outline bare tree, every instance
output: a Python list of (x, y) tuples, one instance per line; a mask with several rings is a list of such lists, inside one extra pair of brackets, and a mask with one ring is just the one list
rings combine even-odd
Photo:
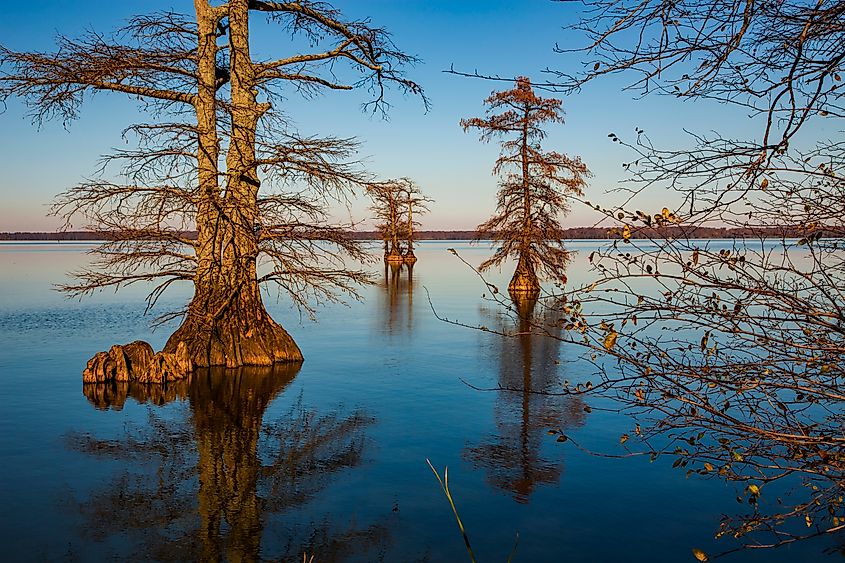
[(406, 263), (416, 263), (417, 259), (413, 250), (413, 245), (415, 229), (421, 225), (417, 218), (422, 215), (430, 211), (427, 204), (434, 200), (424, 195), (423, 195), (418, 185), (409, 178), (404, 178), (400, 181), (403, 186), (403, 205), (406, 211), (407, 219), (405, 229), (406, 242), (407, 246), (403, 255), (403, 261)]
[[(634, 76), (626, 88), (642, 95), (665, 95), (701, 104), (713, 103), (707, 111), (738, 110), (731, 120), (746, 115), (758, 134), (736, 139), (722, 132), (690, 133), (690, 146), (663, 150), (638, 127), (633, 141), (613, 133), (608, 137), (633, 151), (625, 167), (632, 175), (618, 188), (624, 203), (593, 206), (608, 219), (619, 221), (615, 242), (589, 256), (598, 279), (567, 294), (568, 301), (562, 308), (563, 340), (588, 347), (586, 359), (596, 364), (598, 379), (570, 387), (564, 392), (612, 394), (636, 422), (619, 440), (634, 453), (676, 456), (674, 465), (692, 474), (729, 479), (744, 485), (738, 499), (749, 504), (749, 512), (724, 519), (717, 537), (733, 536), (753, 548), (773, 547), (840, 531), (845, 527), (842, 498), (845, 483), (842, 375), (845, 262), (842, 258), (845, 209), (840, 171), (845, 164), (842, 141), (828, 135), (843, 115), (841, 77), (845, 45), (845, 3), (815, 1), (571, 0), (583, 6), (582, 17), (567, 30), (588, 37), (585, 48), (558, 51), (581, 58), (582, 71), (560, 70), (542, 88), (571, 95), (607, 75)], [(634, 202), (639, 195), (668, 190), (680, 195), (677, 209), (636, 209)], [(725, 226), (749, 234), (726, 244), (695, 239), (700, 227)], [(451, 71), (455, 74), (498, 80), (503, 78)], [(772, 492), (794, 487), (789, 497)]]
[[(131, 128), (140, 138), (140, 150), (119, 152), (115, 157), (128, 160), (125, 186), (94, 179), (66, 192), (57, 201), (56, 212), (68, 219), (82, 215), (110, 241), (99, 248), (95, 269), (79, 273), (79, 283), (64, 289), (76, 294), (143, 281), (157, 284), (149, 297), (150, 305), (175, 281), (192, 281), (195, 292), (182, 324), (164, 347), (171, 353), (184, 341), (195, 365), (264, 365), (303, 358), (287, 332), (268, 315), (261, 301), (260, 284), (275, 283), (300, 305), (336, 297), (335, 289), (352, 294), (365, 275), (346, 266), (345, 257), (365, 256), (343, 233), (348, 230), (326, 222), (326, 204), (333, 199), (341, 201), (366, 178), (350, 161), (355, 144), (347, 139), (299, 137), (272, 109), (279, 96), (292, 90), (314, 95), (325, 89), (350, 90), (359, 85), (370, 89), (374, 98), (365, 106), (375, 111), (385, 110), (385, 84), (392, 83), (409, 92), (422, 93), (418, 86), (402, 76), (401, 67), (415, 60), (397, 50), (386, 32), (363, 21), (349, 21), (328, 4), (312, 2), (266, 2), (235, 0), (214, 7), (206, 0), (196, 0), (193, 19), (170, 13), (137, 17), (111, 38), (92, 33), (76, 41), (61, 36), (56, 53), (19, 53), (0, 47), (0, 64), (9, 69), (0, 79), (0, 99), (18, 95), (30, 104), (35, 121), (53, 118), (73, 119), (86, 94), (108, 89), (142, 99), (148, 108), (178, 119), (173, 123), (162, 120)], [(292, 35), (306, 35), (315, 49), (269, 61), (253, 61), (249, 51), (250, 11), (264, 12)], [(347, 66), (350, 84), (338, 80), (340, 66)], [(196, 240), (185, 232), (196, 228)]]
[(402, 240), (406, 238), (407, 223), (404, 219), (404, 205), (407, 179), (403, 178), (399, 180), (388, 180), (371, 184), (367, 189), (369, 195), (373, 202), (370, 208), (378, 222), (376, 227), (382, 238), (384, 245), (384, 258), (386, 262), (402, 263), (403, 255), (401, 244)]
[(546, 134), (541, 127), (544, 123), (563, 123), (562, 101), (553, 98), (545, 99), (536, 95), (528, 78), (518, 77), (514, 89), (492, 93), (485, 101), (488, 108), (486, 117), (465, 119), (460, 122), (464, 129), (479, 128), (483, 142), (504, 136), (501, 153), (492, 172), (501, 176), (496, 215), (477, 227), (477, 239), (489, 239), (500, 243), (493, 256), (482, 263), (479, 269), (483, 271), (512, 257), (519, 260), (508, 291), (515, 294), (538, 294), (540, 290), (539, 276), (544, 275), (558, 282), (566, 282), (565, 269), (571, 257), (563, 244), (559, 216), (569, 210), (568, 196), (581, 195), (590, 173), (579, 157), (573, 158), (557, 152), (544, 152), (540, 145)]
[[(596, 205), (601, 214), (620, 221), (617, 241), (589, 257), (598, 277), (590, 286), (572, 294), (563, 312), (570, 340), (610, 354), (595, 360), (601, 378), (590, 387), (614, 394), (636, 422), (621, 439), (625, 446), (655, 455), (675, 455), (675, 465), (692, 473), (741, 482), (748, 513), (725, 519), (717, 536), (749, 537), (749, 546), (776, 546), (845, 529), (842, 495), (845, 484), (845, 443), (841, 431), (845, 418), (842, 360), (845, 349), (845, 264), (841, 238), (845, 232), (841, 170), (845, 162), (842, 141), (825, 136), (843, 115), (840, 71), (845, 53), (845, 3), (797, 0), (708, 2), (693, 0), (587, 1), (583, 19), (572, 27), (588, 35), (583, 73), (557, 72), (558, 86), (571, 93), (607, 74), (635, 75), (629, 86), (643, 94), (658, 93), (701, 103), (716, 102), (745, 111), (758, 133), (741, 140), (718, 133), (692, 134), (689, 147), (661, 149), (638, 128), (634, 141), (610, 134), (612, 140), (631, 148), (630, 179), (620, 187), (628, 202), (620, 206)], [(695, 227), (717, 224), (748, 229), (781, 228), (781, 238), (750, 237), (723, 243), (695, 240)], [(683, 203), (675, 210), (637, 210), (631, 202), (638, 194), (672, 188)], [(660, 226), (675, 225), (673, 240), (662, 239)], [(785, 496), (768, 492), (793, 486), (802, 493)], [(648, 234), (644, 241), (631, 238), (637, 231)]]

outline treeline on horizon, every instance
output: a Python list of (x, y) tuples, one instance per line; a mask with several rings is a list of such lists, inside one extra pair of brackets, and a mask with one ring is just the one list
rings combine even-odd
[[(661, 227), (642, 227), (631, 230), (631, 239), (641, 239), (698, 238), (703, 239), (742, 238), (800, 238), (805, 236), (807, 232), (798, 227), (750, 227), (734, 228), (673, 225)], [(0, 240), (9, 241), (100, 241), (119, 237), (110, 237), (108, 232), (96, 231), (61, 231), (57, 232), (10, 232), (0, 233)], [(572, 240), (621, 238), (618, 228), (608, 227), (576, 227), (565, 229), (563, 238)], [(414, 232), (414, 240), (476, 240), (476, 230), (426, 230)], [(350, 232), (351, 239), (359, 240), (381, 240), (381, 234), (375, 231)], [(181, 233), (185, 238), (193, 239), (197, 236), (195, 231)], [(822, 236), (829, 235), (822, 231)]]

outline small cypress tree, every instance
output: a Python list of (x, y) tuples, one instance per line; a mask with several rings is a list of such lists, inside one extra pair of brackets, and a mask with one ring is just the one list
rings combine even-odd
[(499, 265), (508, 258), (517, 259), (517, 267), (508, 288), (512, 295), (539, 294), (541, 276), (560, 282), (566, 282), (565, 271), (571, 256), (562, 243), (563, 229), (558, 218), (569, 211), (569, 196), (581, 196), (590, 172), (580, 158), (553, 152), (544, 152), (540, 144), (547, 134), (541, 127), (546, 123), (563, 123), (562, 101), (554, 98), (542, 98), (536, 95), (527, 77), (518, 77), (514, 89), (492, 93), (485, 101), (486, 117), (460, 120), (464, 130), (479, 128), (482, 142), (500, 138), (502, 150), (492, 171), (501, 177), (496, 212), (492, 217), (477, 227), (476, 239), (491, 239), (499, 244), (494, 254), (480, 265), (480, 271)]

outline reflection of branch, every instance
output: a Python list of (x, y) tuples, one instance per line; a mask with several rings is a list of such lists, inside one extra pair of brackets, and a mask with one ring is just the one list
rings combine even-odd
[(268, 448), (273, 454), (273, 462), (261, 468), (261, 475), (267, 478), (269, 488), (266, 503), (267, 511), (274, 512), (285, 510), (309, 502), (326, 484), (327, 479), (342, 470), (360, 465), (365, 444), (364, 429), (375, 421), (359, 410), (342, 419), (337, 412), (317, 417), (316, 413), (305, 409), (300, 400), (290, 410), (288, 415), (279, 419), (263, 430), (265, 439), (269, 440)]
[[(190, 381), (148, 386), (122, 382), (86, 386), (84, 391), (97, 408), (122, 408), (127, 396), (159, 405), (181, 398), (189, 398), (191, 415), (176, 420), (162, 418), (150, 408), (149, 423), (141, 427), (130, 426), (116, 439), (100, 440), (89, 435), (68, 435), (69, 448), (91, 455), (125, 462), (127, 467), (79, 506), (88, 520), (84, 533), (94, 533), (97, 540), (117, 534), (136, 534), (154, 558), (185, 559), (200, 553), (211, 559), (240, 556), (254, 558), (259, 548), (264, 521), (272, 514), (284, 514), (308, 504), (341, 472), (358, 466), (364, 458), (367, 428), (375, 420), (360, 410), (347, 415), (337, 411), (321, 415), (303, 405), (301, 397), (284, 416), (266, 425), (261, 420), (268, 403), (290, 382), (297, 369), (286, 364), (272, 369), (246, 369), (234, 374), (223, 370), (195, 373)], [(381, 524), (333, 532), (329, 520), (313, 529), (301, 530), (302, 538), (291, 536), (289, 544), (298, 558), (305, 546), (338, 553), (363, 549), (387, 537), (387, 528)], [(199, 510), (202, 523), (192, 516)]]

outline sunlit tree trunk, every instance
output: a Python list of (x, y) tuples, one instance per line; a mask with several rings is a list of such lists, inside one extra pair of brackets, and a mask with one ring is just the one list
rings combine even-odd
[(532, 202), (530, 184), (530, 176), (528, 150), (528, 134), (529, 112), (527, 108), (523, 113), (523, 125), (521, 135), (521, 154), (523, 214), (522, 234), (517, 266), (508, 287), (509, 292), (513, 294), (538, 294), (541, 286), (530, 257), (532, 238), (532, 221), (531, 216)]
[(409, 196), (408, 208), (407, 231), (407, 248), (405, 253), (406, 261), (408, 261), (408, 258), (414, 258), (414, 262), (415, 261), (413, 249), (413, 206), (410, 200), (410, 193)]
[(385, 260), (389, 262), (402, 262), (402, 256), (399, 239), (399, 213), (396, 193), (388, 190), (387, 195), (389, 199), (389, 211), (390, 239), (389, 252), (385, 255)]
[(255, 143), (258, 120), (270, 105), (258, 103), (254, 68), (249, 51), (249, 14), (248, 1), (234, 1), (228, 3), (232, 132), (226, 159), (226, 191), (221, 201), (223, 220), (211, 224), (198, 224), (198, 228), (213, 231), (215, 239), (213, 249), (219, 264), (219, 281), (210, 285), (198, 284), (186, 321), (170, 338), (165, 350), (174, 349), (180, 340), (184, 340), (188, 345), (195, 363), (200, 366), (225, 365), (232, 367), (244, 365), (271, 365), (276, 362), (303, 360), (301, 351), (287, 332), (270, 317), (262, 304), (257, 272), (258, 238), (261, 229), (258, 217), (258, 192), (260, 184), (256, 166)]

